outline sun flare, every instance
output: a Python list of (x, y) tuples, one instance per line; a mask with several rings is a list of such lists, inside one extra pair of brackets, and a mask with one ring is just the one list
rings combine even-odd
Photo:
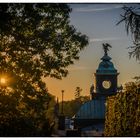
[(6, 84), (6, 78), (0, 78), (0, 83), (2, 84)]

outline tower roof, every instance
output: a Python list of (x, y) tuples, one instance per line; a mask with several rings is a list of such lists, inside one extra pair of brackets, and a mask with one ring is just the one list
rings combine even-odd
[(75, 118), (78, 119), (104, 119), (105, 113), (105, 107), (104, 100), (92, 100), (90, 101), (89, 101), (83, 104), (79, 110), (75, 115)]
[(114, 64), (110, 61), (111, 59), (112, 58), (108, 56), (107, 52), (105, 52), (103, 57), (100, 59), (102, 60), (99, 65), (97, 70), (96, 71), (97, 74), (117, 74), (117, 70), (114, 68)]

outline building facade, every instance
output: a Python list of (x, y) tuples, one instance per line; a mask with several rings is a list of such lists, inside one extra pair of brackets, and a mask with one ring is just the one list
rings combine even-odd
[[(107, 51), (109, 50), (107, 45), (105, 49), (103, 45), (104, 52), (104, 56), (101, 59), (101, 61), (95, 73), (94, 74), (94, 84), (90, 87), (91, 100), (82, 105), (78, 112), (75, 115), (75, 119), (74, 117), (75, 122), (75, 126), (78, 127), (83, 128), (87, 126), (92, 126), (96, 129), (103, 131), (104, 127), (105, 116), (106, 106), (106, 101), (107, 97), (113, 95), (117, 94), (118, 79), (117, 81), (117, 79), (119, 74), (115, 68), (113, 63), (111, 61), (111, 57), (109, 57)], [(106, 45), (108, 44), (103, 44)]]

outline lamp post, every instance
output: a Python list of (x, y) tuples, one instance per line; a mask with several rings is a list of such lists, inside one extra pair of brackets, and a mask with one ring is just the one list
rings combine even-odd
[(64, 90), (61, 90), (62, 96), (62, 102), (61, 111), (61, 115), (59, 116), (58, 127), (59, 130), (65, 130), (65, 117), (63, 111), (63, 100), (64, 94)]
[(60, 91), (62, 92), (62, 102), (61, 113), (63, 116), (63, 102), (64, 94), (64, 90)]

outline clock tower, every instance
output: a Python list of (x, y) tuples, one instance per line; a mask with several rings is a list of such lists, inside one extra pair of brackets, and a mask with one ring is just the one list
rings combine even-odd
[(92, 100), (96, 95), (97, 97), (102, 96), (106, 96), (115, 95), (117, 92), (117, 77), (119, 73), (118, 73), (113, 64), (111, 61), (111, 57), (108, 56), (108, 51), (110, 50), (107, 48), (111, 47), (110, 45), (106, 43), (107, 44), (103, 44), (104, 54), (104, 56), (100, 59), (102, 60), (99, 65), (97, 69), (95, 74), (94, 75), (95, 79), (94, 84), (94, 91), (92, 93)]
[(95, 73), (94, 74), (94, 84), (90, 87), (91, 100), (83, 104), (79, 110), (75, 115), (74, 122), (75, 126), (82, 128), (89, 126), (93, 127), (97, 129), (102, 132), (104, 131), (105, 116), (106, 110), (106, 103), (107, 97), (113, 95), (117, 94), (117, 81), (119, 73), (118, 73), (116, 68), (115, 68), (113, 63), (111, 62), (111, 58), (108, 54), (109, 48), (111, 48), (111, 47), (108, 43), (104, 43), (103, 46), (104, 54)]

